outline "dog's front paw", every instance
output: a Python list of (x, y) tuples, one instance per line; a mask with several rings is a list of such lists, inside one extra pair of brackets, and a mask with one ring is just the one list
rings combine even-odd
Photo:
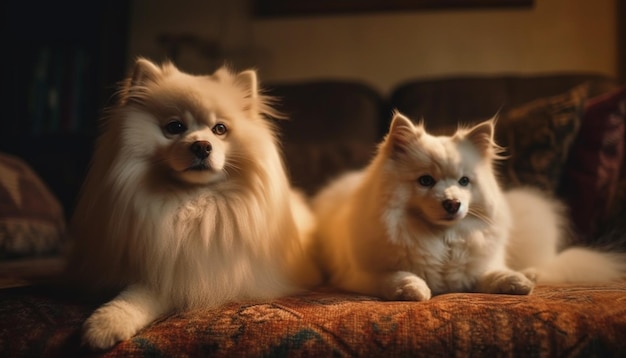
[(531, 293), (535, 285), (535, 283), (524, 274), (519, 272), (511, 271), (495, 271), (487, 274), (480, 279), (477, 287), (479, 292), (500, 294), (504, 294), (527, 295)]
[(531, 281), (536, 284), (539, 278), (539, 271), (536, 269), (532, 267), (528, 268), (527, 268), (521, 271), (519, 271)]
[(431, 299), (431, 291), (425, 281), (414, 274), (407, 272), (398, 272), (392, 276), (386, 291), (385, 298), (389, 300), (414, 301), (425, 301)]
[(102, 350), (106, 350), (112, 347), (119, 342), (131, 338), (137, 331), (136, 325), (129, 321), (132, 316), (121, 307), (114, 305), (106, 305), (96, 310), (83, 324), (82, 343), (92, 349)]

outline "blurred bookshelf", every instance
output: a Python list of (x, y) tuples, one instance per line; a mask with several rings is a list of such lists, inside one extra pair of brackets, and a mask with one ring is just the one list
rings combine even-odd
[(58, 1), (4, 0), (0, 3), (2, 22), (2, 88), (2, 111), (0, 117), (0, 152), (16, 156), (26, 161), (61, 200), (67, 215), (71, 212), (90, 159), (103, 107), (109, 103), (117, 84), (125, 76), (131, 3), (123, 0), (62, 0)]
[(9, 139), (19, 136), (31, 136), (91, 133), (96, 130), (100, 110), (107, 102), (115, 87), (115, 83), (122, 78), (126, 59), (130, 2), (117, 0), (107, 1), (33, 1), (5, 0), (2, 4), (4, 35), (8, 37), (4, 43), (3, 75), (4, 89), (1, 139)]

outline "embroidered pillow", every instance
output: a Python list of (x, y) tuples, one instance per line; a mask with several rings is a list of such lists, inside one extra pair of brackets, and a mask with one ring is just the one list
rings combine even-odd
[(551, 193), (555, 193), (572, 144), (578, 135), (581, 124), (585, 101), (588, 91), (588, 85), (584, 84), (574, 88), (567, 92), (556, 96), (538, 99), (512, 109), (498, 116), (496, 127), (496, 138), (498, 143), (505, 147), (508, 158), (502, 164), (503, 184), (510, 186), (528, 185), (538, 187)]
[(65, 235), (65, 224), (63, 210), (60, 203), (34, 171), (24, 161), (17, 157), (0, 153), (0, 258), (13, 258), (42, 255), (57, 253), (62, 249)]

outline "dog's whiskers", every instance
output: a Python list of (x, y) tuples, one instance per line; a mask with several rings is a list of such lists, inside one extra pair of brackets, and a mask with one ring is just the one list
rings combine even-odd
[(231, 163), (227, 163), (229, 164), (225, 165), (223, 171), (227, 178), (231, 178), (232, 177), (236, 174), (240, 174), (242, 172), (242, 168), (241, 168)]
[(484, 222), (489, 225), (494, 225), (494, 222), (491, 217), (479, 209), (475, 208), (470, 208), (468, 212), (468, 214), (473, 216)]

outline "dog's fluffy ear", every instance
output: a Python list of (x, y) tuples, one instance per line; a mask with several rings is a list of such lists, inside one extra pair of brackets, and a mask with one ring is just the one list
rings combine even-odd
[(493, 117), (492, 119), (482, 122), (466, 130), (462, 137), (472, 143), (479, 151), (483, 156), (492, 156), (498, 153), (499, 148), (494, 139), (495, 127), (495, 120)]
[(235, 83), (241, 88), (248, 92), (248, 96), (255, 101), (258, 97), (258, 83), (256, 71), (252, 70), (246, 70), (236, 75), (235, 79)]
[[(161, 68), (160, 68), (152, 62), (148, 60), (143, 58), (139, 58), (135, 63), (131, 77), (131, 86), (142, 86), (157, 80), (161, 74)], [(170, 63), (168, 63), (169, 66), (174, 66)]]
[(259, 96), (259, 92), (257, 76), (256, 71), (252, 70), (247, 70), (237, 74), (235, 78), (235, 84), (244, 91), (245, 100), (247, 105), (245, 109), (247, 111), (256, 112), (259, 110), (258, 106)]
[[(122, 84), (120, 94), (122, 105), (133, 99), (140, 101), (147, 85), (156, 81), (162, 74), (162, 69), (152, 62), (144, 58), (137, 59), (133, 68), (130, 74)], [(167, 64), (172, 67), (174, 66), (171, 63)]]
[(218, 81), (224, 83), (231, 83), (242, 94), (243, 106), (244, 111), (255, 114), (259, 112), (261, 104), (260, 101), (259, 87), (257, 78), (257, 74), (255, 70), (246, 70), (235, 74), (228, 66), (221, 66), (212, 76)]
[(386, 141), (386, 146), (390, 152), (394, 155), (406, 153), (409, 149), (412, 143), (416, 141), (422, 132), (423, 133), (424, 129), (422, 124), (414, 125), (412, 121), (401, 113), (396, 111), (393, 116), (388, 133)]

